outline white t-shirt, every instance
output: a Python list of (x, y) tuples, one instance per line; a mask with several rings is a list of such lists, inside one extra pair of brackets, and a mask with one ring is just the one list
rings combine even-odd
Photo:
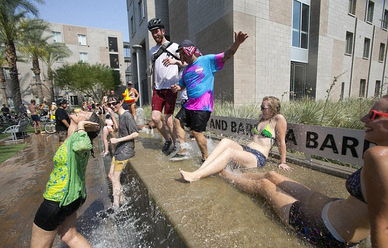
[[(163, 89), (170, 89), (172, 84), (177, 84), (179, 80), (178, 66), (174, 65), (164, 66), (162, 62), (165, 58), (174, 58), (166, 52), (163, 52), (157, 59), (155, 62), (154, 69), (154, 88), (158, 90)], [(179, 53), (175, 52), (178, 48), (178, 44), (174, 43), (173, 43), (166, 49), (177, 57), (179, 57)], [(160, 45), (156, 45), (150, 49), (150, 54), (153, 54), (152, 55), (156, 53), (160, 47)]]

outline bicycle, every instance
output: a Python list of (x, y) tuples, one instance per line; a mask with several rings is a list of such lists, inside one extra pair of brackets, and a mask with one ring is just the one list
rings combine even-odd
[(56, 124), (54, 119), (49, 119), (51, 120), (46, 121), (44, 125), (44, 129), (46, 133), (51, 134), (55, 133), (56, 131), (55, 126)]

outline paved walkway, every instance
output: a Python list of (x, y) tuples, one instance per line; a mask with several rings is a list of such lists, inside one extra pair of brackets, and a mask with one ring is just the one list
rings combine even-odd
[[(160, 139), (143, 134), (136, 142), (136, 156), (130, 160), (131, 164), (127, 168), (126, 178), (129, 188), (134, 188), (134, 184), (128, 183), (135, 179), (143, 185), (138, 191), (143, 194), (133, 202), (138, 202), (139, 209), (144, 209), (148, 206), (146, 212), (152, 216), (151, 221), (160, 219), (160, 214), (164, 215), (171, 224), (172, 229), (168, 229), (165, 222), (153, 229), (159, 232), (166, 233), (164, 237), (153, 242), (154, 247), (167, 247), (167, 241), (171, 236), (171, 230), (175, 230), (177, 235), (188, 247), (308, 247), (289, 230), (282, 225), (264, 201), (249, 196), (240, 192), (217, 176), (210, 177), (191, 184), (181, 182), (178, 167), (191, 171), (199, 167), (199, 161), (195, 159), (179, 162), (169, 162), (160, 150), (162, 143)], [(33, 135), (25, 141), (30, 145), (14, 157), (0, 165), (0, 230), (0, 244), (4, 247), (29, 247), (31, 226), (35, 212), (42, 200), (42, 194), (50, 172), (52, 168), (52, 157), (58, 145), (55, 135)], [(96, 228), (89, 220), (100, 210), (110, 206), (107, 187), (106, 170), (109, 166), (109, 159), (105, 159), (105, 166), (102, 158), (98, 156), (90, 159), (87, 171), (87, 178), (88, 198), (81, 210), (79, 220), (81, 231), (87, 233), (87, 228)], [(294, 165), (290, 165), (295, 169), (291, 172), (281, 172), (297, 180), (301, 181), (312, 188), (334, 197), (346, 197), (344, 179)], [(265, 170), (277, 168), (270, 161)], [(176, 239), (169, 244), (176, 244), (182, 242)], [(149, 208), (150, 202), (158, 206)], [(127, 211), (132, 211), (132, 205)], [(57, 241), (56, 247), (61, 247)], [(82, 225), (86, 220), (87, 224)]]
[[(36, 211), (43, 199), (42, 195), (50, 173), (52, 169), (52, 159), (58, 145), (58, 141), (55, 135), (42, 135), (32, 135), (24, 141), (29, 144), (26, 148), (10, 159), (0, 165), (0, 241), (1, 247), (29, 247), (32, 223)], [(109, 205), (109, 199), (107, 195), (106, 174), (103, 170), (101, 157), (91, 158), (87, 170), (87, 179), (88, 197), (86, 202), (79, 212), (80, 218), (79, 222), (93, 215), (99, 210), (103, 209)], [(100, 154), (97, 150), (95, 154)]]

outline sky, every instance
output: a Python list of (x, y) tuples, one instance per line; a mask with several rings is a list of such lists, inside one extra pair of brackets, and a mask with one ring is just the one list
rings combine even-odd
[(52, 22), (64, 24), (110, 29), (122, 32), (124, 41), (129, 41), (126, 0), (45, 0), (45, 4), (35, 4), (39, 11), (39, 18), (40, 18), (48, 22)]

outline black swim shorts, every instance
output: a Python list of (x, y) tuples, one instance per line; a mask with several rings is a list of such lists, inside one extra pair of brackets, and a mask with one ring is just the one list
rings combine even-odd
[(85, 199), (79, 197), (78, 199), (66, 206), (59, 207), (59, 202), (57, 202), (45, 199), (40, 206), (35, 216), (34, 223), (39, 227), (47, 231), (52, 231), (56, 229), (66, 218), (71, 215), (78, 210), (80, 206), (84, 203)]
[(40, 122), (40, 117), (37, 115), (31, 115), (31, 117), (32, 121), (36, 122)]
[(175, 117), (179, 120), (180, 120), (182, 124), (188, 127), (193, 131), (199, 132), (203, 132), (206, 131), (207, 122), (209, 121), (211, 114), (211, 112), (207, 111), (193, 110), (189, 110), (182, 107), (178, 113)]
[(296, 231), (299, 236), (317, 247), (324, 248), (343, 248), (355, 246), (357, 244), (346, 243), (338, 241), (330, 232), (322, 221), (321, 216), (312, 216), (307, 214), (301, 201), (297, 201), (292, 204), (290, 209), (289, 216), (289, 223)]

